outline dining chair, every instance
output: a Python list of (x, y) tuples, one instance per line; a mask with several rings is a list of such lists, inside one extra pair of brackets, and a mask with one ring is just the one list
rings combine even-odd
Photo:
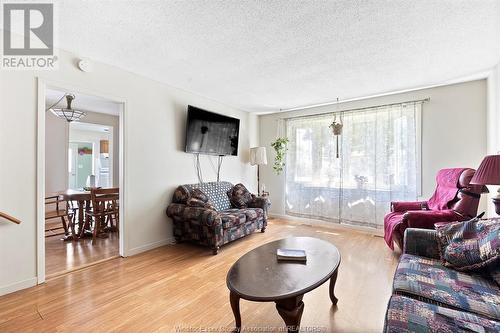
[[(71, 203), (65, 200), (59, 195), (53, 195), (45, 197), (45, 230), (46, 234), (45, 237), (60, 235), (64, 234), (66, 236), (70, 236), (70, 229), (74, 235), (74, 222), (75, 210), (72, 206)], [(49, 221), (59, 219), (61, 224), (62, 225), (52, 223)]]
[(104, 229), (106, 231), (114, 232), (118, 232), (119, 230), (119, 191), (120, 190), (116, 189), (117, 191), (116, 195), (107, 203), (107, 209), (110, 213), (107, 217), (105, 224), (106, 225)]
[(105, 228), (108, 222), (113, 224), (113, 218), (118, 226), (118, 212), (119, 188), (93, 188), (91, 191), (91, 206), (87, 213), (89, 217), (89, 228), (90, 226), (93, 234), (93, 243), (97, 237), (106, 238), (107, 236)]

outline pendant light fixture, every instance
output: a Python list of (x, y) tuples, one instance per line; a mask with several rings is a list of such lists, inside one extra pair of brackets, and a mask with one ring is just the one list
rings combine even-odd
[[(50, 110), (53, 114), (59, 118), (64, 119), (68, 122), (78, 121), (84, 117), (86, 113), (80, 110), (73, 109), (71, 103), (75, 99), (75, 95), (69, 93), (65, 93), (57, 102), (47, 109), (47, 111)], [(53, 108), (63, 100), (65, 96), (67, 104), (66, 107)]]

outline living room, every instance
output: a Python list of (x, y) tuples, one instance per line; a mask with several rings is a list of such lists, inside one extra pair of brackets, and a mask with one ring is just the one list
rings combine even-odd
[[(225, 1), (212, 2), (188, 1), (35, 2), (12, 7), (2, 2), (4, 39), (0, 80), (0, 151), (2, 155), (0, 205), (0, 331), (138, 331), (191, 332), (195, 331), (440, 332), (472, 331), (495, 332), (500, 331), (498, 272), (500, 253), (495, 196), (500, 180), (497, 157), (500, 150), (500, 1), (399, 1), (349, 2)], [(77, 228), (72, 240), (53, 239), (60, 245), (78, 247), (99, 237), (85, 232), (108, 228), (108, 214), (118, 222), (116, 256), (54, 274), (46, 268), (46, 192), (67, 191), (66, 184), (52, 188), (46, 174), (60, 167), (67, 181), (67, 158), (48, 166), (47, 159), (50, 109), (60, 108), (62, 116), (51, 120), (70, 126), (87, 121), (66, 117), (90, 110), (77, 102), (83, 98), (108, 100), (120, 105), (119, 134), (112, 137), (121, 151), (115, 155), (118, 177), (111, 185), (94, 184), (92, 178), (77, 190), (89, 198), (81, 201), (60, 197), (73, 207), (63, 219)], [(33, 30), (26, 40), (21, 12), (35, 11), (49, 22), (53, 16), (51, 53), (7, 53), (45, 41), (47, 30)], [(119, 187), (112, 213), (106, 209), (96, 215), (99, 191)], [(297, 250), (307, 261), (278, 260), (278, 250)], [(46, 98), (55, 89), (58, 97), (75, 96), (73, 105), (47, 103)], [(460, 247), (466, 248), (467, 259), (453, 262)], [(450, 237), (457, 248), (438, 247)], [(465, 229), (469, 238), (460, 242)], [(38, 61), (28, 67), (30, 57)]]

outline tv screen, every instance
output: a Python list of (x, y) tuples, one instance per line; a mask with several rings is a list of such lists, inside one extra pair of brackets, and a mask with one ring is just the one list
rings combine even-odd
[(236, 156), (238, 151), (239, 127), (240, 120), (235, 118), (225, 116), (188, 105), (188, 110), (186, 136), (186, 152), (193, 153), (216, 155), (232, 155)]

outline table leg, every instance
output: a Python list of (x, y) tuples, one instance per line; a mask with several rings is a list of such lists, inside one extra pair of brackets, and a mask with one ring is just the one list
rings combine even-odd
[(91, 230), (92, 229), (91, 218), (88, 212), (91, 208), (90, 207), (90, 201), (88, 200), (83, 200), (85, 201), (80, 201), (78, 202), (79, 212), (79, 228), (80, 226), (79, 232), (80, 238), (88, 238), (93, 237), (93, 234)]
[(78, 220), (79, 232), (83, 237), (84, 223), (84, 217), (85, 201), (79, 201), (77, 202), (78, 206)]
[(239, 304), (240, 298), (236, 293), (232, 292), (230, 292), (230, 302), (231, 306), (235, 319), (235, 327), (236, 327), (233, 331), (233, 333), (239, 333), (241, 330), (241, 318)]
[(334, 293), (334, 290), (337, 278), (338, 272), (338, 267), (333, 274), (330, 279), (329, 292), (330, 298), (332, 303), (335, 305), (337, 304), (338, 300)]
[(73, 209), (73, 214), (69, 215), (68, 216), (69, 223), (68, 226), (69, 230), (70, 228), (70, 233), (63, 238), (64, 241), (69, 241), (78, 240), (79, 237), (75, 229), (76, 217)]
[(73, 236), (73, 238), (76, 238), (77, 236), (75, 227), (76, 217), (74, 213), (74, 209), (73, 212), (72, 216), (71, 214), (71, 219), (70, 223), (71, 227), (71, 232)]
[(300, 324), (301, 319), (304, 308), (304, 303), (302, 302), (303, 294), (295, 297), (287, 299), (281, 300), (276, 301), (276, 308), (278, 312), (283, 319), (287, 327), (289, 333), (299, 332)]

